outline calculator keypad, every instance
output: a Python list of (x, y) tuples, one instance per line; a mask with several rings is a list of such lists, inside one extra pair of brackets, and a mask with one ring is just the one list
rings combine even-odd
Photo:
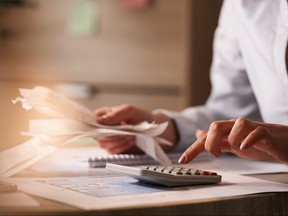
[(187, 167), (169, 166), (145, 166), (144, 169), (156, 172), (171, 174), (176, 175), (203, 175), (207, 176), (208, 175), (213, 176), (217, 175), (217, 173), (203, 170), (195, 169)]

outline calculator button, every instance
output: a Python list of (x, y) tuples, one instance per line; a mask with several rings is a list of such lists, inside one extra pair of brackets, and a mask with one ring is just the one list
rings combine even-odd
[(191, 171), (191, 175), (200, 175), (200, 171), (195, 169), (192, 169)]
[(205, 171), (201, 171), (201, 175), (217, 175), (217, 173), (213, 172)]
[(183, 168), (181, 171), (182, 174), (185, 175), (191, 175), (191, 169), (187, 168)]
[(171, 167), (163, 167), (162, 172), (165, 173), (171, 173)]
[(221, 182), (221, 175), (218, 176), (217, 173), (212, 172), (204, 170), (200, 170), (192, 167), (184, 166), (160, 166), (162, 165), (157, 166), (153, 165), (153, 166), (148, 165), (141, 168), (137, 168), (112, 164), (106, 164), (106, 168), (109, 170), (121, 173), (126, 174), (137, 179), (142, 182), (147, 183), (153, 183), (168, 186), (179, 186), (192, 185), (205, 184), (216, 183)]
[(176, 167), (172, 170), (171, 171), (172, 174), (177, 174), (181, 175), (183, 173), (181, 171), (184, 169), (180, 167)]
[(168, 166), (147, 166), (142, 168), (152, 171), (166, 173), (176, 175), (206, 175), (204, 176), (211, 175), (217, 175), (217, 173), (204, 170), (201, 170), (184, 167)]

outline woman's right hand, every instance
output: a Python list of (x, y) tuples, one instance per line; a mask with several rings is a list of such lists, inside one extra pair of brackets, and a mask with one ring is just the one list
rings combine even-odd
[(197, 139), (182, 155), (178, 162), (183, 163), (187, 163), (195, 158), (199, 154), (205, 150), (215, 157), (219, 158), (222, 152), (230, 152), (243, 158), (259, 160), (272, 160), (272, 159), (287, 163), (288, 161), (288, 126), (284, 125), (256, 122), (243, 118), (238, 118), (238, 119), (218, 121), (212, 123), (208, 131), (199, 131), (196, 133)]

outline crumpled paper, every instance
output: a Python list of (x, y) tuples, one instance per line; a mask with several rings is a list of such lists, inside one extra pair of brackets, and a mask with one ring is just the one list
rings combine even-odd
[[(158, 143), (171, 145), (171, 143), (159, 137), (164, 131), (168, 125), (167, 121), (161, 124), (142, 122), (136, 125), (122, 125), (110, 126), (99, 124), (96, 119), (93, 111), (70, 99), (46, 87), (38, 86), (32, 89), (20, 89), (20, 93), (22, 97), (18, 97), (12, 101), (14, 103), (21, 102), (23, 109), (28, 110), (32, 109), (44, 115), (52, 117), (54, 119), (38, 119), (29, 121), (29, 131), (21, 133), (23, 135), (30, 136), (33, 138), (20, 145), (4, 151), (0, 153), (0, 175), (7, 177), (13, 175), (30, 166), (42, 158), (54, 151), (59, 147), (76, 139), (83, 137), (94, 137), (120, 135), (134, 135), (136, 138), (136, 145), (148, 155), (163, 165), (172, 165), (166, 154)], [(10, 160), (11, 156), (14, 160)]]

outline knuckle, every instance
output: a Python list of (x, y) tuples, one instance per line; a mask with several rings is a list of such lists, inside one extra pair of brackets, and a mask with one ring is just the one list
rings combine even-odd
[(187, 152), (189, 154), (193, 154), (193, 153), (196, 149), (195, 145), (193, 145), (189, 146), (189, 148), (184, 152)]
[(236, 119), (235, 124), (237, 124), (239, 127), (244, 128), (248, 126), (250, 122), (248, 119), (241, 117)]
[(202, 142), (206, 140), (207, 136), (207, 134), (201, 134), (197, 139)]
[(133, 106), (129, 104), (125, 104), (127, 103), (121, 105), (121, 109), (128, 112), (132, 110), (133, 110)]
[(256, 131), (262, 134), (266, 134), (267, 132), (266, 128), (262, 126), (258, 126), (256, 129)]
[(222, 123), (218, 121), (214, 121), (216, 122), (212, 122), (210, 125), (210, 126), (209, 130), (216, 131), (217, 131), (221, 130), (222, 126)]
[(265, 138), (264, 140), (269, 141), (267, 140), (271, 141), (270, 137), (271, 138), (270, 134), (266, 128), (262, 126), (258, 126), (255, 130), (255, 136)]
[(131, 117), (135, 116), (135, 112), (136, 108), (133, 106), (129, 104), (122, 104), (119, 108), (120, 112), (116, 113), (118, 117), (119, 114), (119, 117), (125, 115), (127, 119), (128, 115), (130, 119)]
[(192, 144), (189, 148), (188, 146), (188, 149), (185, 151), (190, 154), (192, 151), (193, 153), (194, 147)]
[(260, 125), (261, 126), (258, 126), (255, 130), (256, 135), (254, 136), (257, 136), (262, 137), (262, 141), (265, 141), (273, 143), (274, 141), (273, 137), (269, 131), (268, 130), (268, 129)]

